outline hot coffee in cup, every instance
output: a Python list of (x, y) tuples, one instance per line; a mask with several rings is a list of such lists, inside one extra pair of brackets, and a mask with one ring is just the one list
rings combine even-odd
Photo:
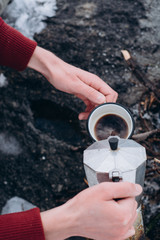
[(128, 128), (127, 124), (125, 120), (119, 116), (115, 114), (109, 114), (102, 116), (97, 122), (94, 129), (96, 138), (98, 140), (102, 140), (106, 139), (110, 136), (118, 136), (121, 138), (127, 138), (128, 134)]
[(106, 103), (101, 105), (100, 105), (91, 112), (88, 119), (88, 129), (89, 133), (94, 140), (97, 141), (106, 139), (110, 136), (118, 136), (121, 138), (126, 138), (124, 139), (130, 138), (132, 134), (134, 129), (134, 122), (133, 118), (131, 114), (127, 108), (119, 104), (111, 103)]

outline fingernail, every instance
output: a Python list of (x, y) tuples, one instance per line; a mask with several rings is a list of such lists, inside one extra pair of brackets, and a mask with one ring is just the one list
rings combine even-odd
[(128, 235), (132, 236), (135, 235), (135, 229), (134, 228), (130, 228), (132, 229), (128, 230)]
[(97, 98), (97, 103), (100, 104), (107, 102), (106, 101), (105, 97), (103, 95), (99, 95)]
[(139, 184), (134, 185), (136, 186), (136, 190), (137, 194), (141, 194), (143, 189), (142, 188)]
[(87, 119), (87, 115), (83, 113), (80, 113), (78, 117), (79, 120), (86, 120)]
[(83, 120), (83, 115), (79, 114), (78, 118), (79, 120)]

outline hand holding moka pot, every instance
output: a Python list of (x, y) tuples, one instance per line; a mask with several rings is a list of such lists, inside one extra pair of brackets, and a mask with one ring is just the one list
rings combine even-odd
[[(99, 106), (92, 111), (88, 119), (88, 130), (90, 135), (95, 142), (84, 151), (84, 155), (83, 159), (85, 171), (89, 186), (93, 186), (102, 182), (116, 182), (120, 181), (140, 184), (143, 188), (144, 182), (145, 173), (146, 165), (146, 152), (144, 147), (129, 138), (132, 136), (134, 129), (134, 122), (133, 118), (131, 114), (126, 108), (121, 105), (113, 103), (107, 103)], [(136, 234), (133, 239), (137, 240), (143, 237), (144, 233), (140, 202), (141, 196), (138, 196), (136, 199), (138, 203), (138, 210), (137, 208), (138, 217), (135, 226)]]

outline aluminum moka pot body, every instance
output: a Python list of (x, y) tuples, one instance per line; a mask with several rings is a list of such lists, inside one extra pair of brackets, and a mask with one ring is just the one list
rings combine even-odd
[[(116, 182), (120, 181), (140, 184), (143, 188), (146, 166), (146, 158), (147, 160), (145, 148), (133, 140), (129, 139), (121, 139), (116, 136), (113, 137), (109, 137), (108, 139), (95, 142), (84, 151), (83, 156), (83, 160), (86, 176), (89, 186), (93, 186), (102, 182)], [(141, 196), (136, 199), (139, 204)]]

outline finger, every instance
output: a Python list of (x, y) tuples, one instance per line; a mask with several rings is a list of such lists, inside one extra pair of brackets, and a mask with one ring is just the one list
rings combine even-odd
[(111, 87), (100, 78), (96, 75), (86, 71), (82, 70), (83, 71), (79, 71), (77, 74), (80, 79), (88, 85), (102, 93), (102, 94), (107, 95), (111, 92), (113, 91)]
[(82, 100), (85, 104), (86, 105), (88, 105), (90, 102), (87, 97), (80, 94), (75, 94), (75, 96)]
[(86, 107), (85, 112), (81, 112), (79, 115), (79, 120), (84, 120), (88, 119), (89, 115), (91, 112), (97, 105), (92, 106), (94, 105), (90, 105)]
[(118, 97), (118, 95), (115, 91), (114, 95), (112, 92), (112, 94), (108, 94), (106, 97), (106, 102), (116, 102)]
[(131, 236), (135, 235), (135, 228), (134, 224), (136, 221), (137, 217), (137, 213), (136, 211), (134, 216), (128, 224), (128, 230), (126, 234), (124, 235), (123, 239), (126, 239), (127, 237), (127, 239)]
[(91, 87), (101, 93), (105, 96), (106, 96), (107, 103), (108, 102), (115, 102), (117, 99), (118, 95), (110, 86), (97, 76), (91, 73), (87, 72), (83, 70), (79, 72), (78, 71), (77, 75), (80, 79), (82, 81), (87, 85)]
[(126, 225), (128, 226), (128, 230), (133, 227), (134, 227), (134, 224), (137, 218), (137, 212), (135, 211), (132, 217), (128, 222)]
[[(137, 203), (135, 199), (135, 197), (126, 197), (128, 198), (124, 198), (122, 199), (117, 201), (117, 202), (121, 208), (123, 208), (127, 210), (132, 209), (136, 210), (137, 208)], [(126, 209), (127, 208), (129, 209)]]
[(128, 229), (130, 229), (133, 225), (134, 227), (134, 224), (137, 218), (137, 213), (136, 209), (133, 209), (131, 217), (128, 223)]
[(84, 120), (88, 119), (88, 117), (90, 113), (91, 112), (83, 112), (79, 114), (78, 119), (80, 120)]
[(137, 215), (136, 208), (137, 210), (137, 201), (136, 203), (135, 198), (131, 197), (133, 198), (126, 198), (117, 202), (119, 205), (121, 209), (123, 215), (125, 216), (123, 224), (124, 226), (128, 226), (129, 229), (133, 224)]
[(79, 96), (80, 95), (84, 97), (82, 98), (87, 98), (92, 102), (96, 104), (101, 104), (105, 102), (106, 102), (106, 97), (101, 93), (92, 87), (91, 87), (87, 85), (81, 81), (80, 81), (77, 86), (74, 87), (74, 94)]
[[(106, 102), (106, 96), (110, 95), (114, 97), (109, 97), (108, 101), (116, 101), (118, 94), (106, 83), (100, 78), (94, 74), (91, 73), (86, 71), (72, 66), (66, 63), (67, 69), (71, 68), (71, 72), (74, 72), (76, 76), (77, 79), (75, 82), (78, 83), (79, 87), (78, 88), (76, 93), (80, 93), (83, 95), (88, 97), (87, 87), (89, 87), (94, 92), (90, 95), (89, 99), (93, 102), (97, 104), (101, 104)], [(81, 89), (79, 89), (80, 85), (80, 81), (83, 86)], [(86, 91), (82, 91), (83, 87)], [(79, 81), (76, 81), (78, 80), (79, 78)], [(89, 91), (91, 91), (90, 89)], [(86, 86), (86, 89), (85, 88)]]
[(81, 120), (86, 120), (88, 117), (90, 113), (90, 112), (98, 105), (93, 103), (85, 97), (79, 94), (75, 95), (79, 98), (85, 103), (86, 107), (85, 112), (81, 112), (78, 117), (80, 121)]
[(127, 238), (131, 237), (135, 235), (135, 230), (133, 226), (128, 230), (128, 231), (123, 237), (123, 239), (129, 239)]
[(112, 101), (116, 102), (118, 97), (118, 94), (117, 91), (114, 97), (114, 100)]
[(136, 223), (137, 215), (138, 215), (137, 212), (138, 211), (136, 211), (134, 216), (130, 223), (131, 226), (134, 225), (135, 221)]
[(100, 184), (103, 192), (103, 195), (104, 199), (108, 200), (115, 199), (131, 197), (134, 197), (140, 195), (142, 191), (142, 187), (138, 184), (135, 184), (127, 182), (116, 182), (118, 183), (109, 182), (105, 183), (105, 182)]
[(97, 105), (92, 106), (94, 105), (88, 105), (85, 110), (85, 112), (81, 112), (79, 115), (79, 120), (84, 120), (88, 119), (89, 115), (91, 112)]
[(116, 102), (117, 98), (113, 95), (110, 94), (106, 96), (106, 102)]

